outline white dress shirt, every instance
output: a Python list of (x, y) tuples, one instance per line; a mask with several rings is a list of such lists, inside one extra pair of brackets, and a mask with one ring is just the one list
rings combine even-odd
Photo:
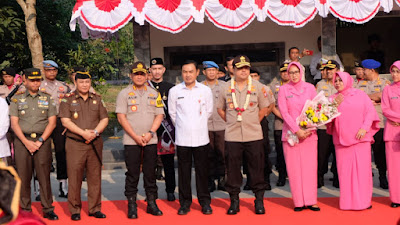
[(9, 107), (5, 99), (4, 98), (0, 98), (0, 146), (0, 158), (11, 156), (9, 144), (7, 140), (6, 134), (8, 131), (10, 125), (9, 114)]
[(208, 118), (213, 114), (213, 96), (210, 88), (196, 81), (195, 86), (191, 89), (187, 88), (184, 82), (181, 83), (170, 89), (168, 100), (168, 111), (172, 121), (175, 125), (175, 142), (177, 146), (194, 147), (204, 146), (209, 143), (208, 124)]
[[(314, 54), (312, 58), (311, 57), (310, 68), (310, 72), (313, 77), (314, 80), (321, 79), (321, 71), (318, 69), (316, 67), (321, 60), (322, 56), (322, 52), (317, 52), (319, 53)], [(341, 68), (338, 69), (341, 71), (343, 71), (344, 68), (341, 61), (340, 60), (339, 56), (336, 53), (335, 59), (340, 65)]]

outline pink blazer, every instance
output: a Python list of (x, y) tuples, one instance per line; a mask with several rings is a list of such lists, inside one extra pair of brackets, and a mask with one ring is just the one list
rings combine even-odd
[(394, 126), (389, 122), (395, 122), (400, 123), (400, 82), (391, 84), (385, 87), (382, 94), (381, 105), (383, 114), (387, 119), (385, 126), (384, 133), (384, 141), (400, 141), (400, 126)]

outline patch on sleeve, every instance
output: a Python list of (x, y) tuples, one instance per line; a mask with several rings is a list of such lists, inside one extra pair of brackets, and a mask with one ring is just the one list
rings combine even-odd
[(160, 94), (158, 94), (156, 101), (156, 107), (161, 108), (164, 106), (163, 103), (162, 99)]

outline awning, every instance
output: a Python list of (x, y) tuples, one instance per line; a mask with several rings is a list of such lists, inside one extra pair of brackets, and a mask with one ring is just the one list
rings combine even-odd
[(176, 33), (180, 32), (193, 22), (203, 23), (205, 16), (216, 26), (222, 29), (233, 31), (238, 31), (243, 29), (249, 25), (255, 18), (262, 23), (268, 18), (280, 25), (299, 28), (304, 26), (318, 14), (322, 17), (326, 17), (330, 13), (341, 20), (361, 24), (367, 22), (373, 18), (379, 11), (382, 6), (384, 12), (388, 13), (392, 10), (394, 1), (400, 6), (400, 0), (82, 0), (78, 0), (73, 10), (70, 25), (70, 30), (75, 31), (76, 24), (78, 22), (83, 33), (90, 33), (92, 37), (98, 35), (106, 34), (110, 35), (127, 24), (133, 17), (136, 22), (141, 25), (146, 21), (155, 27), (161, 30)]

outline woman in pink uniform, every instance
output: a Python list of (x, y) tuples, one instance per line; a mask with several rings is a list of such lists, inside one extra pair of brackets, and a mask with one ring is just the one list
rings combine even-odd
[(379, 118), (369, 97), (363, 91), (352, 88), (353, 84), (353, 79), (347, 72), (338, 72), (334, 75), (335, 87), (338, 92), (330, 97), (332, 99), (340, 99), (338, 109), (341, 115), (327, 125), (327, 133), (332, 134), (336, 152), (337, 166), (340, 188), (340, 209), (345, 210), (363, 210), (371, 207), (372, 191), (373, 187), (371, 161), (371, 145), (374, 135), (379, 129)]
[[(299, 116), (306, 101), (313, 99), (316, 95), (316, 91), (314, 86), (301, 80), (304, 72), (300, 63), (294, 61), (288, 65), (288, 71), (290, 78), (290, 82), (282, 87), (279, 92), (278, 99), (279, 106), (284, 122), (282, 132), (282, 138), (284, 154), (286, 163), (290, 186), (295, 207), (293, 211), (300, 211), (306, 208), (310, 209), (314, 211), (319, 211), (320, 209), (317, 205), (317, 136), (315, 131), (303, 131), (296, 122), (296, 118)], [(298, 137), (299, 143), (293, 146), (289, 146), (286, 136), (289, 130)]]
[(386, 158), (388, 170), (390, 199), (392, 200), (391, 207), (395, 208), (400, 206), (400, 60), (393, 63), (390, 69), (391, 74), (393, 82), (390, 86), (386, 86), (383, 91), (382, 95), (381, 104), (382, 110), (384, 115), (387, 119), (384, 131), (384, 139), (386, 143)]

